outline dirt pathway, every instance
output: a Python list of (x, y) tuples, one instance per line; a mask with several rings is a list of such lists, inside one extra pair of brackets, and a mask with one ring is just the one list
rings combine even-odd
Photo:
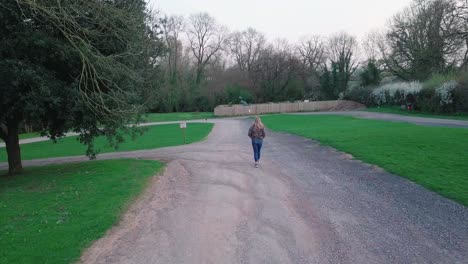
[[(246, 135), (250, 120), (215, 120), (215, 127), (206, 141), (184, 146), (132, 152), (101, 154), (98, 159), (126, 157), (164, 160), (168, 162), (165, 173), (153, 182), (138, 202), (132, 205), (119, 224), (87, 250), (81, 259), (83, 263), (334, 263), (465, 263), (468, 258), (468, 208), (444, 198), (404, 179), (350, 158), (346, 155), (307, 139), (282, 133), (269, 133), (264, 146), (264, 155), (259, 169), (253, 168), (251, 145)], [(88, 159), (83, 156), (24, 161), (25, 166), (81, 161)]]
[(207, 141), (186, 146), (141, 152), (110, 154), (105, 157), (127, 156), (170, 160), (164, 175), (154, 182), (139, 202), (133, 205), (120, 224), (111, 230), (108, 235), (94, 244), (82, 257), (82, 263), (372, 263), (463, 263), (468, 257), (468, 209), (398, 177), (357, 161), (350, 160), (348, 156), (300, 137), (283, 134), (269, 134), (265, 145), (265, 152), (260, 169), (253, 168), (250, 145), (246, 134), (248, 122), (240, 120), (218, 120), (212, 133)]

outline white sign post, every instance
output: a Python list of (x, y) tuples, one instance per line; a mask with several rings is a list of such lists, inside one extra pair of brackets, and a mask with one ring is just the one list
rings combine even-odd
[(184, 144), (186, 144), (186, 130), (187, 124), (185, 122), (181, 122), (180, 125), (180, 127), (183, 131)]

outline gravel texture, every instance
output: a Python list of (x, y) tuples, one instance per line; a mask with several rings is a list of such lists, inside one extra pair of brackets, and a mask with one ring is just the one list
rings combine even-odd
[[(252, 150), (247, 133), (251, 120), (215, 120), (215, 127), (206, 141), (184, 146), (152, 150), (104, 154), (98, 158), (131, 157), (166, 160), (168, 164), (164, 174), (154, 180), (143, 195), (134, 203), (119, 223), (85, 252), (81, 259), (82, 263), (333, 263), (465, 263), (468, 258), (468, 208), (440, 196), (400, 177), (388, 173), (379, 168), (354, 160), (348, 155), (301, 137), (280, 133), (268, 133), (264, 143), (260, 168), (254, 169)], [(24, 166), (79, 161), (86, 157), (70, 157), (57, 159), (25, 161)]]

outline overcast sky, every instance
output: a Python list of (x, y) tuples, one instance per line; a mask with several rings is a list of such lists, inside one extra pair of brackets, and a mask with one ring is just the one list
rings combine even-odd
[(226, 25), (232, 30), (241, 30), (248, 27), (252, 27), (266, 34), (269, 39), (282, 38), (295, 42), (302, 36), (309, 34), (316, 34), (327, 35), (340, 31), (346, 31), (360, 38), (373, 29), (382, 28), (390, 17), (409, 4), (412, 0), (280, 0), (173, 0), (148, 0), (151, 7), (156, 8), (168, 15), (176, 14), (188, 17), (189, 14), (200, 12), (207, 12), (220, 23)]

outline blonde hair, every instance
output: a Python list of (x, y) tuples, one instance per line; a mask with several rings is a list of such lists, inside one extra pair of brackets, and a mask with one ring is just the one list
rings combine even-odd
[(255, 120), (254, 124), (255, 128), (260, 129), (264, 129), (264, 125), (261, 120), (260, 117), (256, 117)]

